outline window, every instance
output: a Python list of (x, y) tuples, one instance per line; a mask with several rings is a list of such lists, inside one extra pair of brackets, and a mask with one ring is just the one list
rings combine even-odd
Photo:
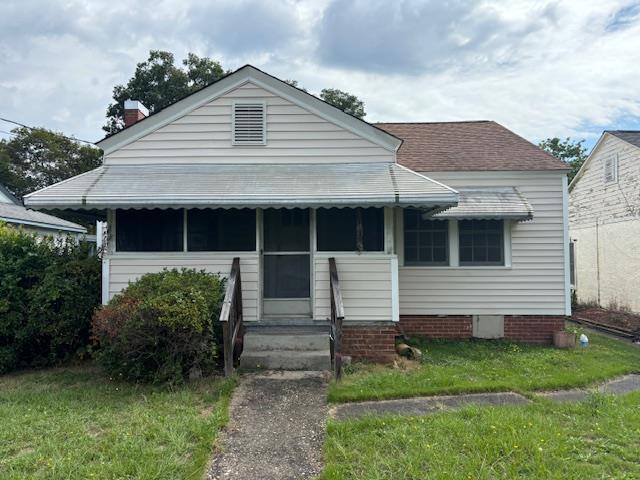
[(415, 209), (404, 209), (404, 253), (406, 265), (424, 265), (441, 266), (449, 264), (449, 247), (448, 224), (448, 220), (437, 220), (426, 218), (423, 211)]
[(233, 107), (232, 124), (233, 122), (233, 145), (262, 145), (266, 144), (266, 107), (264, 103), (235, 103)]
[(155, 209), (151, 210), (116, 210), (116, 251), (125, 252), (148, 252), (183, 251), (183, 210), (166, 210)]
[(255, 210), (247, 209), (192, 209), (187, 211), (187, 243), (189, 251), (254, 251), (256, 247), (256, 217)]
[(604, 182), (606, 183), (617, 182), (618, 178), (618, 158), (617, 154), (615, 154), (605, 160), (604, 169)]
[(382, 208), (329, 208), (319, 208), (316, 215), (317, 231), (317, 250), (322, 251), (384, 251), (384, 213)]
[(570, 241), (569, 246), (570, 271), (570, 286), (575, 289), (576, 285), (576, 276), (575, 253), (575, 241)]
[(503, 220), (461, 220), (459, 223), (459, 258), (461, 266), (500, 265), (504, 265), (504, 225)]

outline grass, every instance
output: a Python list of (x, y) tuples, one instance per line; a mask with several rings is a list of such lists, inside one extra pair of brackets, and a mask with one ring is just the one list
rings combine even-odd
[(620, 397), (595, 395), (583, 402), (556, 404), (541, 399), (529, 406), (493, 407), (469, 407), (457, 412), (450, 412), (421, 417), (373, 417), (340, 423), (333, 421), (329, 423), (325, 449), (326, 465), (322, 480), (443, 479), (512, 479), (525, 478), (570, 480), (588, 478), (611, 479), (640, 479), (640, 464), (637, 453), (640, 449), (640, 392)]
[(201, 479), (218, 433), (227, 420), (228, 404), (234, 382), (220, 379), (207, 379), (170, 391), (112, 381), (90, 367), (74, 367), (11, 375), (0, 377), (0, 476), (3, 480), (18, 479), (129, 479), (133, 478), (156, 479)]
[(352, 366), (352, 372), (346, 374), (341, 381), (330, 385), (329, 398), (330, 402), (343, 402), (408, 397), (414, 396), (514, 390), (525, 393), (537, 390), (567, 388), (587, 385), (620, 375), (640, 371), (640, 348), (598, 334), (589, 334), (590, 347), (563, 350), (542, 346), (529, 346), (500, 341), (439, 341), (415, 340), (410, 342), (424, 352), (424, 358), (420, 363), (403, 370), (387, 366), (364, 364)]

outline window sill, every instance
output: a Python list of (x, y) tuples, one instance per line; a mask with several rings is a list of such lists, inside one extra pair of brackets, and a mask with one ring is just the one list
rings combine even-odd
[(492, 266), (428, 266), (404, 265), (399, 268), (406, 269), (412, 269), (419, 270), (427, 269), (436, 270), (508, 270), (512, 269), (512, 265)]

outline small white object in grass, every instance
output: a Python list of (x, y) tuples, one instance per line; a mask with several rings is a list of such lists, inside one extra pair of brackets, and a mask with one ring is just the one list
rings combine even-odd
[(587, 347), (589, 343), (589, 340), (587, 336), (583, 333), (584, 334), (581, 334), (579, 338), (580, 344), (583, 347)]

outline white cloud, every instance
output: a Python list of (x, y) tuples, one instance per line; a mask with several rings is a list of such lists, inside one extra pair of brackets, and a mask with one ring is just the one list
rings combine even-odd
[[(132, 74), (136, 63), (145, 59), (149, 49), (169, 49), (181, 60), (189, 50), (216, 58), (228, 69), (251, 63), (279, 77), (296, 79), (313, 93), (327, 86), (345, 89), (364, 99), (370, 121), (431, 121), (493, 118), (532, 140), (554, 135), (595, 138), (603, 128), (618, 128), (640, 116), (640, 63), (636, 60), (640, 45), (640, 4), (626, 0), (569, 0), (556, 2), (487, 0), (483, 2), (460, 0), (450, 2), (406, 0), (401, 2), (324, 0), (288, 0), (265, 2), (255, 0), (223, 1), (208, 5), (198, 1), (87, 2), (5, 1), (0, 4), (0, 115), (35, 125), (40, 125), (97, 141), (114, 84), (125, 82)], [(2, 131), (11, 126), (0, 124)]]

